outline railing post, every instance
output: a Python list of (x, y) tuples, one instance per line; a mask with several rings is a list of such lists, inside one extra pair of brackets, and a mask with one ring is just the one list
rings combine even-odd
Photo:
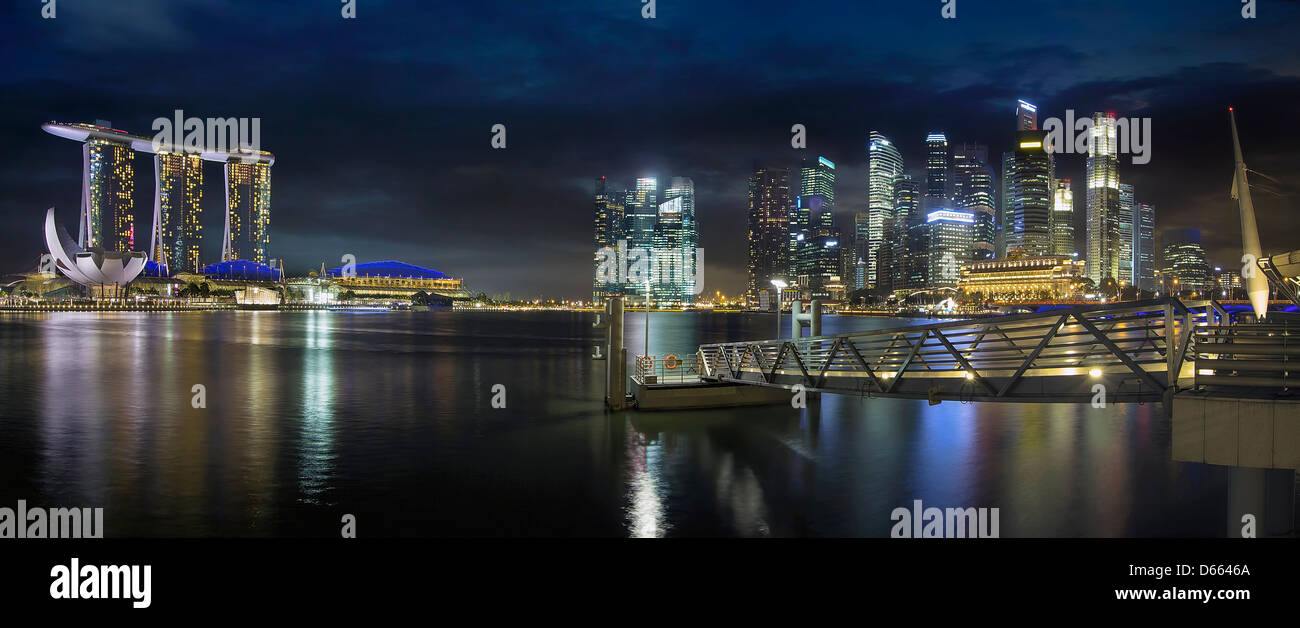
[(1166, 301), (1164, 315), (1167, 368), (1167, 381), (1169, 389), (1176, 389), (1178, 381), (1178, 375), (1175, 371), (1177, 362), (1178, 349), (1177, 336), (1175, 326), (1175, 309), (1172, 299)]

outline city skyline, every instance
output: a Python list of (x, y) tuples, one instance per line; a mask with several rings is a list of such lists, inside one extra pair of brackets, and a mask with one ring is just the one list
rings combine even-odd
[[(745, 286), (745, 182), (754, 161), (786, 167), (821, 155), (836, 163), (836, 228), (851, 233), (853, 214), (867, 207), (865, 140), (877, 129), (897, 142), (906, 164), (921, 164), (924, 135), (942, 128), (950, 143), (988, 144), (991, 163), (1008, 151), (1017, 98), (1037, 104), (1038, 121), (1070, 111), (1150, 117), (1155, 125), (1152, 163), (1138, 166), (1120, 156), (1120, 181), (1134, 185), (1138, 201), (1159, 208), (1158, 230), (1205, 225), (1205, 249), (1220, 264), (1239, 258), (1240, 235), (1222, 171), (1231, 158), (1225, 109), (1235, 104), (1251, 168), (1279, 179), (1283, 195), (1295, 191), (1298, 158), (1285, 140), (1300, 67), (1284, 26), (1300, 12), (1291, 3), (1264, 3), (1257, 21), (1172, 2), (1138, 8), (1107, 2), (1111, 40), (1135, 42), (1098, 53), (1088, 42), (1101, 26), (1081, 23), (1078, 8), (1044, 6), (1031, 19), (1008, 10), (974, 11), (945, 24), (927, 8), (905, 8), (881, 19), (907, 25), (908, 40), (938, 42), (930, 49), (899, 45), (905, 37), (888, 32), (838, 43), (820, 67), (787, 53), (772, 54), (739, 37), (719, 40), (726, 52), (687, 72), (699, 59), (653, 42), (698, 46), (709, 37), (700, 20), (744, 20), (790, 52), (804, 49), (774, 24), (722, 7), (693, 8), (689, 16), (662, 10), (655, 21), (608, 5), (520, 9), (523, 18), (560, 13), (559, 36), (542, 39), (524, 23), (507, 20), (489, 46), (480, 25), (483, 8), (455, 7), (433, 20), (444, 43), (380, 42), (409, 52), (352, 59), (348, 25), (301, 7), (260, 20), (254, 7), (221, 12), (147, 2), (114, 10), (69, 8), (47, 25), (34, 10), (1, 45), (20, 61), (4, 80), (10, 91), (34, 96), (6, 103), (0, 129), (11, 150), (2, 158), (9, 181), (1, 212), (13, 224), (34, 224), (51, 204), (68, 217), (78, 208), (77, 158), (34, 127), (48, 120), (112, 120), (121, 128), (147, 129), (151, 120), (180, 107), (197, 115), (261, 117), (265, 137), (287, 164), (276, 168), (272, 257), (284, 257), (290, 272), (306, 271), (350, 253), (361, 259), (402, 259), (430, 267), (463, 269), (468, 282), (489, 292), (590, 298), (591, 178), (607, 172), (680, 174), (694, 178), (707, 290), (737, 295)], [(223, 88), (219, 67), (256, 58), (247, 50), (219, 62), (198, 44), (238, 23), (253, 24), (251, 36), (270, 41), (290, 24), (303, 33), (273, 46), (322, 40), (318, 61), (272, 69), (249, 62), (238, 94)], [(1264, 250), (1280, 250), (1300, 232), (1294, 195), (1280, 197), (1257, 194)], [(472, 75), (506, 73), (522, 46), (539, 83), (514, 94), (476, 88)], [(41, 250), (28, 231), (10, 228), (0, 238), (0, 264), (7, 273), (34, 269)], [(1075, 181), (1075, 240), (1083, 240), (1085, 156), (1059, 155), (1056, 176)], [(218, 237), (221, 177), (210, 171), (203, 184), (205, 242)], [(391, 2), (370, 11), (372, 25), (402, 22), (435, 13), (412, 3)], [(429, 60), (455, 44), (480, 53), (421, 83), (404, 75), (428, 76)], [(809, 18), (830, 37), (863, 9), (846, 3)], [(1168, 11), (1167, 34), (1155, 39), (1133, 24), (1136, 12)], [(1159, 42), (1209, 32), (1204, 51), (1163, 48)], [(122, 75), (120, 88), (92, 88), (76, 79), (85, 72)], [(151, 85), (165, 61), (187, 61), (196, 71)], [(134, 229), (137, 249), (147, 248), (148, 210), (136, 199)], [(124, 72), (96, 56), (122, 49), (129, 39), (136, 48)], [(789, 128), (796, 123), (808, 127), (808, 150), (791, 150)], [(575, 90), (592, 73), (610, 77), (599, 95)], [(498, 122), (509, 128), (509, 147), (492, 150), (490, 128)], [(599, 43), (609, 59), (560, 63)], [(734, 59), (759, 60), (767, 79), (758, 84)], [(98, 35), (72, 40), (55, 29), (88, 26)], [(684, 88), (658, 100), (646, 98), (678, 80)], [(136, 158), (137, 189), (153, 169)], [(649, 61), (636, 55), (649, 47), (663, 54)], [(1072, 25), (1059, 30), (1025, 26), (1053, 23)], [(802, 89), (817, 84), (815, 100)]]

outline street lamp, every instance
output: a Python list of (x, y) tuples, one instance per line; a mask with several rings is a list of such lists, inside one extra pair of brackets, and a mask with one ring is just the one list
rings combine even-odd
[(772, 285), (777, 288), (776, 299), (776, 310), (777, 314), (776, 325), (776, 338), (781, 339), (781, 327), (780, 323), (781, 317), (781, 298), (783, 290), (789, 285), (786, 282), (778, 279), (770, 280)]
[(645, 337), (644, 342), (645, 344), (644, 355), (649, 357), (649, 344), (648, 346), (649, 336), (650, 320), (651, 284), (648, 278), (645, 283), (646, 308), (645, 319)]

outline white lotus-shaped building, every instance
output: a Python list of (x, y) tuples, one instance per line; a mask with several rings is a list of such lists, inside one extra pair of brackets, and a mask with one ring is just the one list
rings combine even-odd
[(144, 252), (115, 252), (96, 247), (88, 251), (79, 246), (64, 229), (56, 224), (53, 207), (46, 211), (45, 234), (47, 247), (59, 271), (72, 280), (82, 285), (125, 286), (138, 277), (145, 267), (147, 256)]

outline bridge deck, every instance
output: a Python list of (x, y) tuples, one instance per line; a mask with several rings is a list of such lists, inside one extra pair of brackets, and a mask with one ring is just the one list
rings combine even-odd
[(805, 338), (700, 345), (697, 354), (704, 378), (766, 386), (788, 387), (797, 384), (811, 390), (872, 396), (980, 401), (1089, 402), (1104, 385), (1107, 402), (1161, 400), (1191, 358), (1195, 327), (1223, 323), (1226, 313), (1211, 302), (1184, 303), (1175, 298), (1074, 307), (1055, 311)]

